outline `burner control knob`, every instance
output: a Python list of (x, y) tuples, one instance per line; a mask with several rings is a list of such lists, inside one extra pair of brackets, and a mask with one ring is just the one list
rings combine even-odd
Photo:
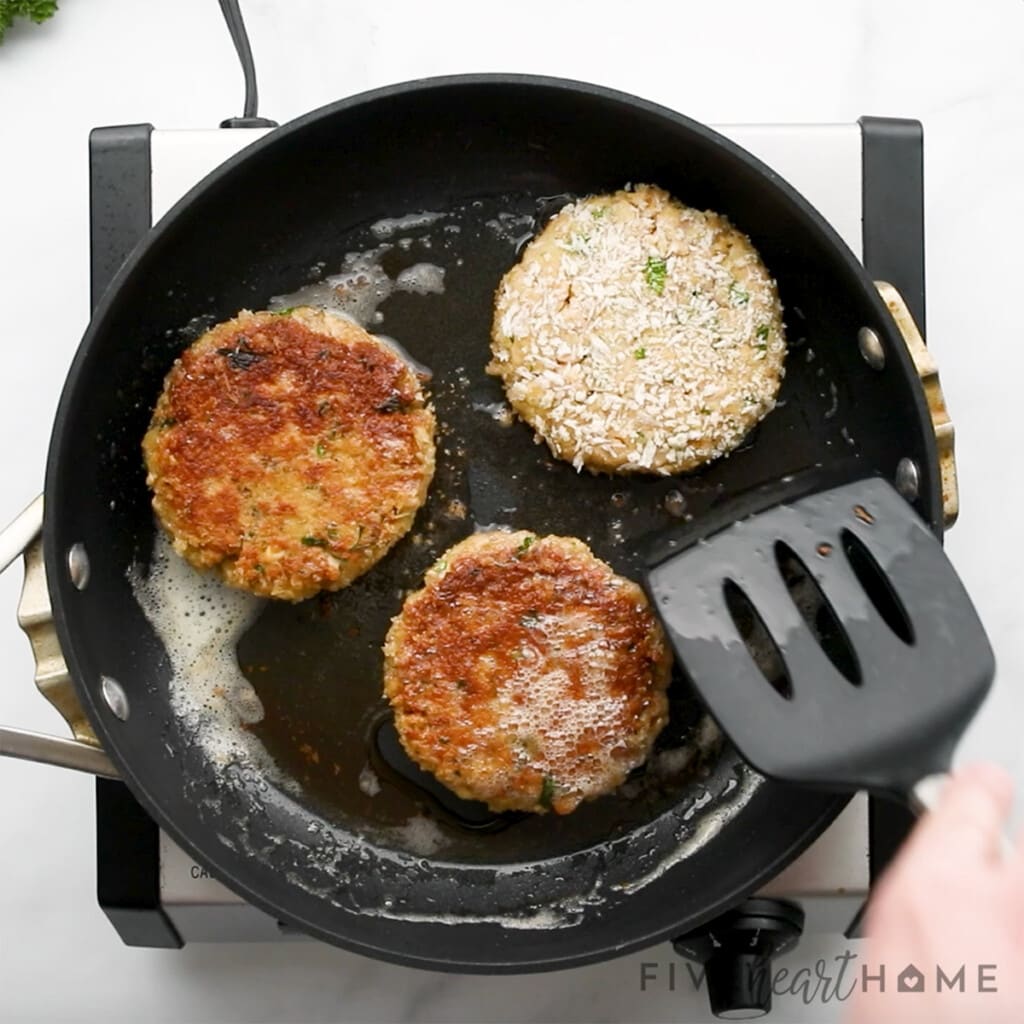
[(771, 1008), (773, 958), (794, 948), (803, 930), (804, 915), (799, 906), (782, 900), (751, 898), (725, 914), (672, 941), (676, 952), (703, 965), (711, 1010), (717, 1018), (733, 1020), (753, 1019), (768, 1014)]

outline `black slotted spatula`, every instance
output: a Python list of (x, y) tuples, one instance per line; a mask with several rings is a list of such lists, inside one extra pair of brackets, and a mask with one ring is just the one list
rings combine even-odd
[(992, 649), (972, 602), (936, 538), (904, 499), (884, 479), (872, 478), (835, 487), (749, 514), (750, 505), (719, 509), (709, 531), (731, 517), (734, 521), (712, 533), (662, 542), (648, 567), (646, 584), (680, 664), (714, 717), (747, 761), (764, 774), (780, 780), (838, 790), (866, 789), (902, 797), (919, 811), (932, 805), (959, 738), (990, 687), (995, 667)]

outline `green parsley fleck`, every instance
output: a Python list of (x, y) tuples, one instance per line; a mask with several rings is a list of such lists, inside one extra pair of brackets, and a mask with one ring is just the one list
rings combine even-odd
[(656, 294), (661, 295), (664, 290), (667, 274), (667, 261), (660, 257), (650, 256), (647, 260), (644, 269), (644, 275), (646, 283)]
[(757, 344), (753, 347), (759, 351), (766, 351), (767, 347), (767, 343), (762, 342)]
[(282, 309), (273, 311), (275, 315), (281, 316), (285, 316), (290, 314), (300, 307), (292, 306)]
[(602, 206), (591, 210), (592, 218), (596, 220), (604, 218), (607, 213), (608, 207), (606, 206)]
[(737, 306), (748, 304), (750, 296), (748, 292), (741, 288), (738, 282), (734, 281), (730, 284), (729, 292), (732, 305)]
[(568, 242), (565, 247), (568, 252), (578, 255), (582, 255), (586, 253), (586, 248), (591, 236), (587, 233), (579, 232), (571, 235)]
[(550, 809), (552, 805), (552, 801), (556, 791), (556, 785), (552, 776), (544, 775), (538, 802), (543, 808)]
[(639, 347), (634, 350), (634, 359), (641, 360), (647, 357), (647, 353), (645, 347)]
[(699, 413), (706, 416), (711, 414), (711, 409), (708, 407), (700, 407)]
[(446, 572), (449, 566), (448, 560), (443, 558), (438, 560), (435, 564), (434, 571), (441, 573)]
[(325, 538), (313, 536), (304, 536), (301, 538), (301, 542), (304, 546), (311, 547), (318, 547), (325, 548), (329, 545)]
[(318, 442), (316, 446), (316, 453), (318, 457), (324, 457), (327, 451), (326, 447), (323, 442)]
[(756, 330), (756, 336), (760, 339), (765, 341), (768, 339), (770, 332), (770, 328), (768, 324), (760, 324)]
[(527, 535), (519, 545), (516, 552), (517, 556), (524, 554), (529, 549), (536, 539), (536, 537), (532, 535)]

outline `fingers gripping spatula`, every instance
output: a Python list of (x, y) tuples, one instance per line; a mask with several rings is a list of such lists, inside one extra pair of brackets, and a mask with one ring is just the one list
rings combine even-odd
[(884, 480), (867, 478), (749, 514), (749, 505), (723, 509), (703, 534), (663, 540), (649, 567), (646, 583), (678, 659), (706, 705), (743, 756), (763, 774), (785, 781), (839, 790), (865, 789), (904, 797), (919, 811), (933, 804), (959, 738), (987, 692), (994, 675), (994, 655), (973, 604), (937, 540), (905, 500)]

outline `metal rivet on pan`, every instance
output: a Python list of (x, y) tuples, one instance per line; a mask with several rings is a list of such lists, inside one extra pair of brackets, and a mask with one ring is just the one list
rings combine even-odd
[(84, 545), (80, 542), (72, 545), (68, 552), (67, 559), (68, 571), (72, 584), (80, 591), (84, 590), (88, 584), (90, 576), (90, 562)]
[(918, 466), (913, 460), (905, 457), (900, 460), (896, 468), (895, 485), (898, 492), (908, 500), (913, 500), (918, 496), (920, 479)]
[(880, 339), (875, 331), (867, 327), (862, 327), (858, 333), (858, 343), (861, 354), (870, 367), (876, 370), (884, 369), (886, 359), (885, 352)]
[(101, 692), (106, 703), (111, 712), (119, 719), (124, 721), (128, 718), (129, 712), (128, 699), (120, 683), (108, 676), (101, 676)]

